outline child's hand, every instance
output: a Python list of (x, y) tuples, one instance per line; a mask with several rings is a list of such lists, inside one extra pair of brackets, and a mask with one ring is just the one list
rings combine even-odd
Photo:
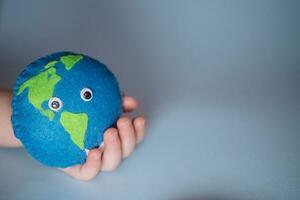
[[(126, 117), (121, 117), (117, 122), (117, 128), (110, 128), (105, 132), (104, 137), (104, 145), (96, 149), (91, 150), (88, 155), (86, 162), (83, 164), (61, 169), (63, 171), (77, 179), (84, 180), (90, 180), (96, 176), (100, 171), (113, 171), (118, 167), (121, 162), (122, 158), (128, 157), (133, 151), (136, 145), (144, 138), (144, 134), (146, 123), (145, 119), (142, 117), (137, 117), (133, 119)], [(123, 112), (132, 112), (137, 108), (138, 104), (136, 100), (132, 97), (128, 96), (123, 96)]]
[[(111, 128), (106, 131), (104, 135), (104, 146), (90, 151), (85, 164), (62, 169), (60, 169), (75, 178), (83, 180), (89, 180), (95, 177), (99, 171), (112, 171), (118, 167), (122, 159), (130, 155), (133, 151), (137, 143), (138, 143), (144, 138), (144, 134), (146, 123), (145, 119), (142, 117), (138, 117), (132, 120), (126, 117), (121, 117), (117, 122), (117, 128)], [(22, 147), (21, 143), (14, 135), (10, 119), (11, 113), (11, 108), (10, 104), (13, 92), (5, 90), (0, 90), (0, 147)], [(134, 98), (127, 96), (123, 96), (123, 108), (124, 112), (133, 112), (137, 107), (137, 102)]]

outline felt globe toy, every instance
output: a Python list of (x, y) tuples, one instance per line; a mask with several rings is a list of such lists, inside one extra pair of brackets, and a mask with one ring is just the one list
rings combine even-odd
[(49, 166), (62, 168), (84, 163), (89, 150), (98, 147), (103, 140), (103, 134), (106, 129), (113, 126), (121, 113), (121, 96), (118, 83), (114, 75), (105, 65), (94, 59), (84, 55), (67, 52), (59, 52), (41, 58), (33, 62), (27, 66), (17, 79), (14, 89), (12, 104), (12, 122), (15, 135), (23, 144), (28, 152), (36, 159), (42, 163)]

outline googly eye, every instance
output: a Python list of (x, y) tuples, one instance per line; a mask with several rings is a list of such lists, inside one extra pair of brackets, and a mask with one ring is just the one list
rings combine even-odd
[(87, 88), (83, 88), (80, 93), (81, 99), (85, 101), (90, 101), (93, 97), (93, 93), (91, 89)]
[(56, 112), (57, 112), (63, 107), (63, 103), (62, 102), (59, 98), (55, 97), (52, 97), (48, 102), (48, 107), (52, 110)]

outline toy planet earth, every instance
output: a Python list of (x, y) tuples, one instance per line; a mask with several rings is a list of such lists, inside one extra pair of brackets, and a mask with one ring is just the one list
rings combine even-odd
[(13, 126), (16, 137), (21, 141), (29, 153), (37, 160), (46, 165), (54, 167), (67, 167), (85, 162), (89, 150), (98, 147), (103, 140), (103, 134), (106, 129), (114, 125), (121, 113), (121, 97), (118, 83), (115, 77), (112, 73), (105, 65), (96, 60), (84, 55), (67, 52), (59, 52), (41, 58), (28, 65), (18, 78), (15, 85), (12, 106), (13, 110), (12, 119)]

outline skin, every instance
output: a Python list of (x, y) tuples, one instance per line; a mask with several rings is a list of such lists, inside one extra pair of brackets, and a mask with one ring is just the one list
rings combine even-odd
[[(140, 116), (132, 119), (124, 116), (118, 119), (116, 128), (109, 128), (104, 134), (104, 143), (98, 148), (90, 151), (87, 158), (86, 163), (66, 168), (61, 168), (59, 169), (77, 180), (91, 180), (101, 171), (114, 171), (120, 164), (122, 160), (132, 154), (135, 148), (143, 139), (145, 135), (146, 122), (145, 118)], [(21, 143), (14, 135), (10, 118), (12, 110), (10, 105), (12, 97), (12, 92), (7, 90), (0, 90), (0, 147), (22, 147)], [(138, 106), (138, 102), (132, 97), (123, 95), (123, 101), (122, 106), (125, 113), (134, 111)]]

